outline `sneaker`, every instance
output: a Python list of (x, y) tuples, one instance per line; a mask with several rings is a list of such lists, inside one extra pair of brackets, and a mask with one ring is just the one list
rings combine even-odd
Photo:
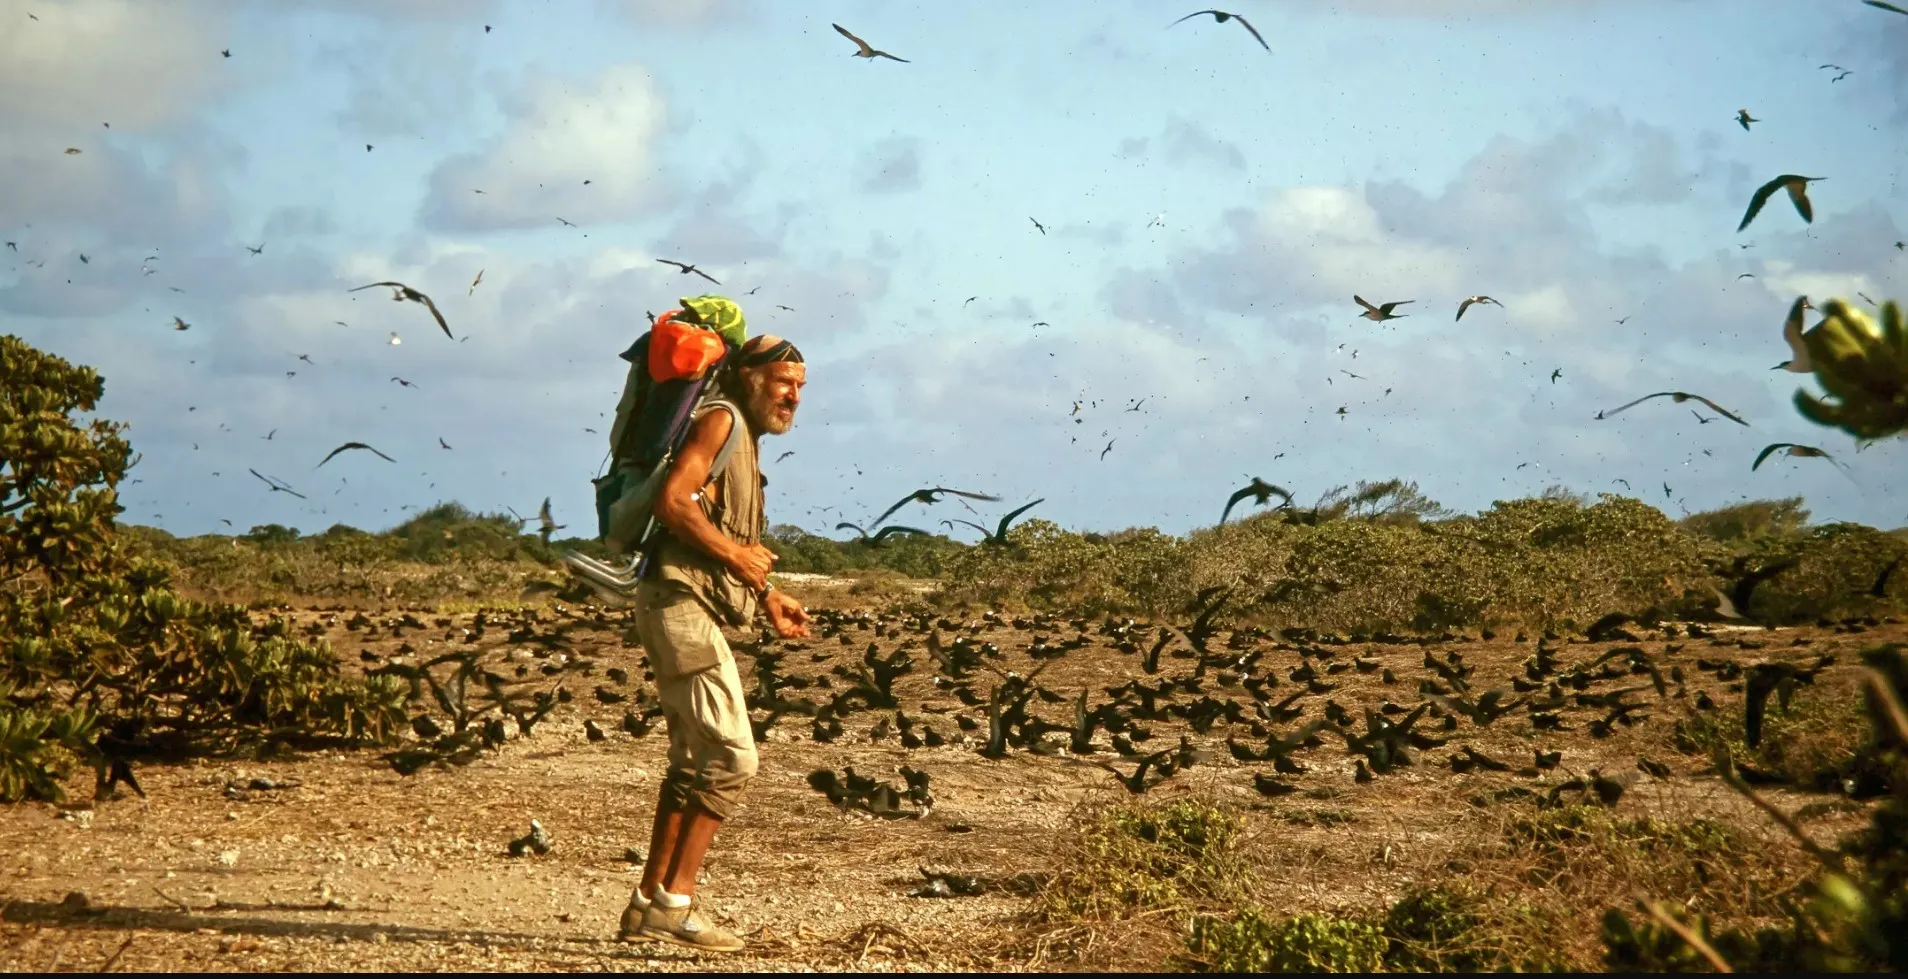
[(617, 937), (619, 941), (631, 941), (642, 940), (640, 933), (643, 917), (653, 902), (643, 894), (639, 888), (632, 893), (629, 903), (622, 915)]
[(641, 924), (637, 934), (642, 937), (670, 942), (697, 950), (719, 952), (734, 952), (744, 948), (744, 943), (732, 933), (710, 922), (697, 903), (678, 908), (666, 908), (652, 901), (641, 917)]

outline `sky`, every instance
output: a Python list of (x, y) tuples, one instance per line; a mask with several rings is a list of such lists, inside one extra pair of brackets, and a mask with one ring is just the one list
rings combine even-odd
[[(1068, 529), (1186, 531), (1217, 522), (1228, 493), (1259, 475), (1309, 504), (1333, 486), (1400, 476), (1461, 513), (1561, 486), (1636, 496), (1674, 516), (1747, 500), (1803, 495), (1818, 521), (1908, 524), (1908, 439), (1867, 447), (1797, 415), (1780, 326), (1795, 296), (1908, 298), (1908, 17), (1844, 0), (1231, 0), (1263, 37), (1158, 0), (768, 2), (764, 0), (0, 0), (0, 329), (105, 376), (100, 416), (123, 421), (140, 461), (121, 488), (124, 520), (191, 536), (266, 525), (384, 529), (441, 500), (531, 515), (546, 496), (569, 533), (594, 535), (591, 492), (627, 367), (616, 355), (680, 297), (715, 291), (741, 301), (751, 329), (794, 338), (810, 369), (794, 430), (763, 442), (770, 520), (834, 536), (920, 486), (998, 494), (972, 506), (983, 523), (1020, 504)], [(1815, 176), (1808, 224), (1779, 195), (1743, 233), (1734, 230), (1755, 187), (1783, 172)], [(1663, 397), (1597, 421), (1597, 412), (1664, 389), (1701, 393), (1745, 418), (1748, 428)], [(1847, 466), (1779, 456), (1750, 472), (1758, 449), (1777, 440), (1820, 446)], [(455, 337), (387, 289), (347, 290), (389, 279), (432, 295)], [(969, 513), (954, 501), (904, 507), (890, 522), (926, 527)], [(860, 59), (832, 22), (905, 60)], [(1355, 294), (1408, 314), (1381, 324), (1358, 318)], [(317, 464), (343, 441), (367, 442), (396, 461), (357, 451)], [(659, 263), (693, 262), (721, 286)], [(272, 492), (252, 468), (308, 497)]]

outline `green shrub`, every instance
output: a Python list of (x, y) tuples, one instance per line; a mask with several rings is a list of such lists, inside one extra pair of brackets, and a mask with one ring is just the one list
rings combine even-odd
[(1238, 816), (1197, 800), (1180, 800), (1156, 805), (1118, 807), (1086, 813), (1066, 864), (1041, 891), (1040, 916), (1050, 921), (1117, 919), (1141, 911), (1176, 909), (1203, 903), (1235, 901), (1244, 896), (1244, 868), (1237, 854), (1242, 823)]
[(1282, 918), (1270, 918), (1250, 906), (1227, 916), (1202, 916), (1195, 918), (1187, 947), (1210, 971), (1294, 973), (1311, 972), (1376, 972), (1383, 966), (1387, 943), (1379, 928), (1362, 920), (1312, 913)]
[[(98, 419), (82, 429), (71, 416), (93, 410), (104, 389), (101, 377), (8, 336), (0, 338), (0, 800), (59, 799), (73, 763), (166, 752), (217, 749), (302, 738), (382, 741), (403, 721), (402, 691), (387, 683), (368, 684), (343, 678), (329, 648), (291, 638), (282, 620), (255, 625), (243, 608), (196, 603), (171, 589), (171, 569), (142, 555), (141, 550), (167, 542), (157, 534), (122, 543), (117, 534), (117, 488), (131, 453), (117, 425)], [(290, 546), (296, 531), (268, 526), (255, 531), (265, 550)]]

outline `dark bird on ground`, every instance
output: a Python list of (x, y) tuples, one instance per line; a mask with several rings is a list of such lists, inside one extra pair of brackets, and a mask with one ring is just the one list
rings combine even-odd
[(1741, 126), (1745, 131), (1749, 131), (1752, 123), (1761, 121), (1751, 116), (1746, 108), (1739, 110), (1736, 119)]
[(1601, 420), (1642, 402), (1658, 397), (1669, 396), (1676, 403), (1682, 403), (1691, 400), (1699, 401), (1718, 414), (1744, 426), (1749, 425), (1742, 418), (1704, 397), (1684, 392), (1674, 391), (1653, 393), (1634, 400), (1616, 408), (1598, 412), (1596, 419)]
[(1897, 557), (1883, 567), (1867, 594), (1876, 598), (1885, 598), (1887, 585), (1891, 577), (1903, 561), (1902, 557)]
[(1762, 449), (1752, 465), (1752, 471), (1756, 470), (1771, 455), (1780, 450), (1786, 450), (1785, 454), (1794, 457), (1817, 457), (1826, 459), (1833, 464), (1840, 465), (1828, 452), (1816, 447), (1791, 443), (1773, 443)]
[(908, 59), (901, 59), (889, 53), (872, 47), (866, 42), (838, 24), (830, 24), (836, 31), (856, 44), (859, 50), (851, 56), (871, 59), (880, 57), (908, 64)]
[(254, 476), (263, 481), (275, 492), (285, 492), (301, 499), (309, 499), (289, 487), (289, 486), (264, 475), (253, 469), (248, 469)]
[(1043, 497), (1014, 510), (1002, 517), (995, 531), (991, 532), (986, 528), (972, 522), (960, 519), (952, 521), (965, 524), (978, 530), (985, 535), (984, 543), (1005, 544), (1007, 531), (1014, 519), (1033, 507), (1044, 501)]
[(352, 441), (345, 443), (331, 451), (315, 468), (320, 467), (337, 455), (348, 450), (368, 450), (389, 462), (396, 462), (392, 458), (371, 446), (365, 443)]
[(1807, 183), (1827, 178), (1823, 178), (1784, 174), (1764, 184), (1755, 191), (1738, 228), (1738, 232), (1744, 230), (1758, 214), (1772, 195), (1779, 189), (1786, 191), (1797, 212), (1806, 223), (1812, 223), (1812, 205), (1807, 196)]
[(1285, 506), (1291, 503), (1291, 494), (1281, 487), (1267, 483), (1255, 475), (1249, 485), (1230, 494), (1219, 523), (1223, 525), (1232, 507), (1250, 495), (1255, 499), (1255, 505), (1264, 506), (1269, 502), (1271, 496), (1275, 494), (1283, 498)]
[(1814, 309), (1807, 296), (1801, 296), (1792, 305), (1783, 327), (1783, 337), (1791, 352), (1791, 358), (1771, 368), (1806, 374), (1813, 372), (1813, 364), (1803, 338), (1805, 318), (1804, 311)]
[(1189, 19), (1203, 15), (1210, 15), (1214, 17), (1216, 23), (1222, 24), (1230, 20), (1236, 20), (1269, 52), (1269, 46), (1257, 30), (1242, 16), (1218, 10), (1209, 9), (1196, 12), (1185, 16), (1168, 25), (1169, 28)]
[(1746, 671), (1744, 699), (1744, 743), (1752, 749), (1759, 745), (1767, 700), (1771, 693), (1777, 693), (1780, 706), (1787, 708), (1790, 692), (1796, 684), (1813, 684), (1816, 675), (1833, 662), (1833, 657), (1824, 655), (1818, 658), (1814, 665), (1806, 668), (1790, 663), (1762, 663), (1749, 667)]
[(694, 273), (719, 286), (720, 282), (699, 269), (695, 265), (667, 259), (656, 259), (659, 263), (672, 265), (680, 270), (681, 274), (687, 274)]
[(1727, 618), (1746, 618), (1754, 590), (1761, 584), (1798, 564), (1797, 559), (1784, 559), (1745, 573), (1749, 557), (1739, 558), (1732, 570), (1736, 577), (1727, 596), (1717, 593), (1722, 600), (1719, 604), (1717, 612)]
[[(1114, 774), (1121, 784), (1131, 793), (1136, 795), (1144, 793), (1170, 776), (1176, 769), (1163, 763), (1178, 750), (1174, 748), (1160, 751), (1140, 758), (1136, 769), (1131, 776), (1125, 775), (1111, 763), (1104, 761), (1095, 761), (1094, 764)], [(1149, 768), (1157, 767), (1160, 772), (1160, 778), (1148, 782), (1145, 777)]]
[(1033, 218), (1030, 215), (1029, 219), (1038, 230), (1044, 235), (1046, 234), (1046, 228), (1038, 220)]
[(878, 527), (891, 515), (907, 503), (916, 501), (930, 505), (939, 502), (940, 494), (948, 494), (972, 499), (997, 502), (1001, 499), (997, 496), (939, 487), (916, 490), (904, 497), (885, 511), (872, 522), (872, 526)]
[(435, 320), (447, 337), (455, 339), (450, 330), (444, 317), (429, 296), (402, 283), (390, 281), (383, 281), (348, 290), (348, 293), (381, 286), (394, 289), (393, 301), (410, 301), (417, 302), (428, 308)]
[(1481, 303), (1503, 306), (1500, 302), (1488, 296), (1471, 296), (1461, 302), (1454, 321), (1459, 321), (1470, 306)]
[(1401, 318), (1408, 314), (1395, 314), (1393, 311), (1396, 307), (1414, 302), (1414, 300), (1397, 301), (1389, 302), (1376, 306), (1364, 300), (1360, 296), (1354, 295), (1354, 300), (1366, 311), (1359, 315), (1367, 319), (1379, 322), (1390, 319)]

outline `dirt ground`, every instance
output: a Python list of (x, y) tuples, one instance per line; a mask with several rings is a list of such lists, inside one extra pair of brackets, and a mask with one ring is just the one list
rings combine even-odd
[[(870, 641), (886, 653), (910, 641), (915, 668), (894, 684), (904, 711), (952, 739), (942, 747), (902, 749), (895, 735), (869, 739), (882, 711), (853, 713), (834, 744), (815, 743), (807, 717), (782, 717), (761, 747), (762, 769), (745, 809), (724, 828), (702, 877), (702, 897), (750, 943), (740, 955), (702, 957), (664, 945), (617, 943), (617, 918), (637, 879), (667, 745), (661, 722), (639, 738), (620, 729), (627, 703), (603, 703), (594, 690), (630, 695), (642, 686), (642, 650), (624, 640), (623, 611), (555, 603), (535, 616), (496, 612), (482, 639), (465, 640), (473, 615), (412, 611), (425, 626), (390, 633), (403, 609), (371, 614), (376, 634), (345, 628), (353, 613), (301, 607), (291, 617), (328, 639), (350, 669), (474, 648), (502, 673), (527, 666), (526, 689), (562, 685), (574, 696), (534, 729), (470, 764), (399, 776), (377, 751), (327, 752), (273, 761), (212, 761), (138, 769), (145, 792), (92, 803), (89, 771), (66, 806), (15, 805), (0, 824), (0, 967), (9, 970), (605, 970), (916, 971), (1066, 969), (1024, 925), (1026, 875), (1050, 868), (1069, 817), (1081, 803), (1132, 798), (1095, 760), (1119, 760), (1103, 730), (1091, 759), (1019, 751), (992, 761), (958, 738), (954, 715), (987, 716), (934, 686), (935, 666), (918, 633), (847, 624), (840, 635), (780, 644), (783, 674), (820, 678), (836, 665), (856, 666)], [(1311, 772), (1279, 777), (1310, 791), (1265, 800), (1250, 776), (1273, 766), (1234, 761), (1224, 739), (1253, 740), (1242, 725), (1221, 722), (1191, 739), (1214, 758), (1175, 775), (1146, 798), (1192, 793), (1231, 799), (1247, 811), (1252, 830), (1284, 853), (1276, 893), (1286, 909), (1369, 906), (1440, 869), (1480, 812), (1468, 798), (1501, 785), (1544, 787), (1593, 768), (1632, 773), (1641, 754), (1671, 766), (1671, 778), (1640, 777), (1619, 805), (1640, 814), (1728, 813), (1747, 826), (1767, 824), (1693, 758), (1669, 747), (1670, 727), (1701, 691), (1726, 707), (1742, 696), (1694, 660), (1797, 660), (1839, 655), (1821, 682), (1854, 677), (1857, 648), (1908, 637), (1908, 626), (1893, 622), (1855, 634), (1821, 628), (1733, 631), (1667, 641), (1657, 629), (1636, 644), (1685, 672), (1687, 696), (1649, 700), (1648, 720), (1595, 739), (1585, 729), (1601, 710), (1568, 708), (1569, 732), (1535, 731), (1521, 710), (1483, 728), (1465, 720), (1448, 747), (1424, 752), (1417, 765), (1357, 783), (1353, 756), (1335, 738), (1297, 755)], [(1300, 698), (1310, 720), (1332, 699), (1357, 716), (1387, 700), (1415, 706), (1426, 651), (1461, 651), (1476, 691), (1507, 685), (1534, 646), (1500, 634), (1494, 641), (1334, 645), (1336, 663), (1371, 656), (1397, 675), (1389, 686), (1375, 669), (1322, 676), (1338, 689)], [(902, 764), (930, 772), (934, 807), (924, 819), (883, 819), (836, 807), (805, 782), (811, 770), (846, 766), (899, 784)], [(1192, 662), (1168, 650), (1150, 678), (1135, 655), (1112, 649), (1097, 620), (1086, 623), (1089, 644), (1053, 661), (1037, 682), (1070, 698), (1086, 685), (1096, 705), (1110, 686), (1191, 673)], [(1071, 625), (1038, 630), (982, 621), (978, 611), (948, 621), (1003, 651), (992, 666), (1026, 673), (1040, 666), (1025, 654), (1035, 634), (1071, 639)], [(1446, 761), (1464, 743), (1523, 768), (1537, 747), (1564, 750), (1556, 771), (1454, 774)], [(925, 865), (975, 874), (994, 885), (980, 897), (909, 898)], [(1274, 701), (1303, 688), (1284, 676), (1301, 657), (1275, 640), (1252, 639), (1241, 650), (1266, 649), (1257, 671), (1279, 676)], [(827, 580), (789, 584), (820, 608), (855, 602)], [(554, 842), (545, 855), (507, 855), (536, 818)], [(1559, 645), (1564, 664), (1586, 663), (1621, 641)], [(1865, 818), (1855, 810), (1807, 824), (1826, 841)], [(1172, 746), (1190, 729), (1181, 720), (1156, 721), (1149, 750)], [(1094, 967), (1145, 969), (1113, 948), (1095, 951)], [(1034, 713), (1065, 725), (1073, 705), (1034, 700)], [(539, 636), (567, 632), (555, 647), (508, 635), (518, 625)], [(1207, 683), (1204, 693), (1253, 703), (1240, 687)], [(1774, 791), (1768, 796), (1791, 811), (1810, 797)], [(290, 787), (227, 792), (261, 777)], [(825, 700), (830, 691), (813, 686), (783, 693)], [(751, 686), (753, 661), (745, 643), (737, 657)], [(594, 743), (585, 736), (586, 717), (609, 735)], [(973, 686), (984, 697), (995, 677), (982, 670)]]

